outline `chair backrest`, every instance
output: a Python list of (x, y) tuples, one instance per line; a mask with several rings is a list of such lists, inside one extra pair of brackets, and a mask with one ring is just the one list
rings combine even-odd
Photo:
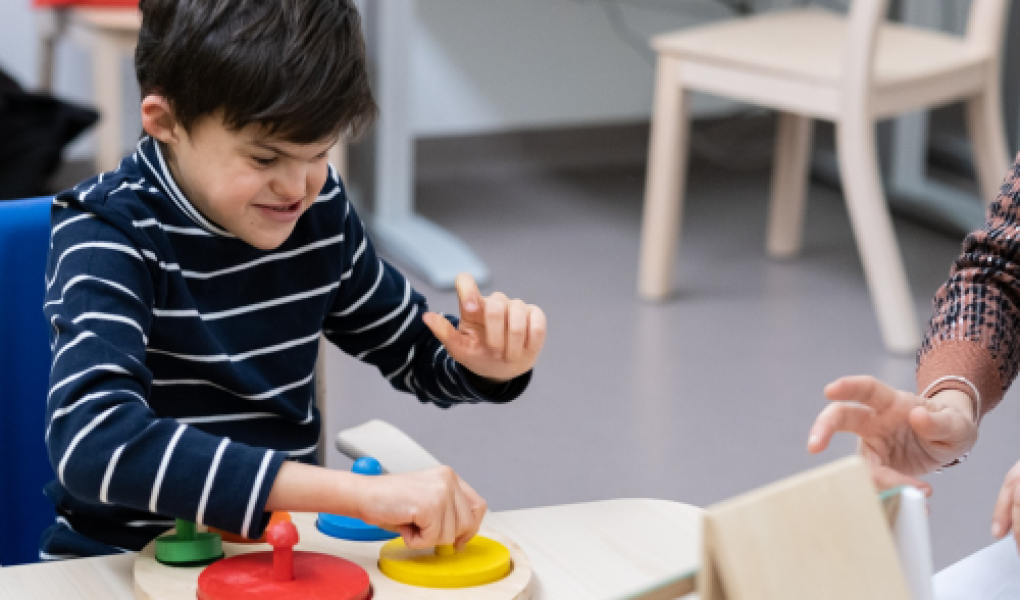
[(0, 564), (7, 565), (35, 562), (38, 558), (39, 538), (44, 528), (54, 522), (54, 509), (42, 492), (43, 486), (53, 477), (44, 442), (45, 418), (50, 360), (47, 325), (42, 312), (45, 291), (44, 274), (49, 242), (51, 197), (31, 200), (0, 201)]
[[(851, 113), (867, 115), (880, 25), (885, 19), (890, 4), (889, 0), (852, 0), (848, 17), (849, 25), (845, 52), (844, 95)], [(997, 69), (1000, 62), (1004, 40), (1006, 19), (1009, 0), (971, 0), (966, 33), (966, 43), (975, 52), (986, 54), (992, 61), (992, 67)]]
[[(880, 23), (885, 20), (890, 0), (852, 0), (849, 15), (849, 30), (846, 48), (846, 62), (847, 70), (845, 79), (848, 92), (869, 89), (872, 76)], [(1000, 56), (1004, 41), (1007, 11), (1010, 0), (972, 0), (967, 23), (966, 42), (971, 48), (992, 58)]]

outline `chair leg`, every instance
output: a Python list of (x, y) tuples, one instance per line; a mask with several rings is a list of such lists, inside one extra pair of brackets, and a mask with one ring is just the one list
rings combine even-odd
[(793, 113), (781, 112), (778, 117), (775, 157), (773, 172), (767, 248), (770, 255), (777, 258), (786, 258), (798, 254), (801, 248), (807, 186), (809, 175), (813, 122), (810, 118)]
[[(966, 103), (967, 123), (973, 149), (974, 165), (982, 198), (986, 205), (994, 201), (998, 195), (1001, 184), (1009, 171), (1010, 161), (1007, 146), (1001, 101), (1001, 92), (997, 83), (979, 95), (971, 98)], [(997, 77), (992, 80), (998, 81)]]
[(93, 82), (95, 99), (101, 118), (97, 128), (96, 169), (100, 172), (116, 169), (123, 157), (122, 110), (123, 94), (121, 83), (121, 54), (116, 42), (101, 32), (93, 32), (93, 40), (91, 45), (93, 69)]
[(884, 195), (876, 153), (875, 123), (864, 119), (855, 119), (850, 122), (840, 122), (837, 126), (837, 140), (841, 177), (852, 225), (870, 293), (885, 345), (891, 352), (906, 353), (915, 351), (920, 343), (920, 334), (907, 277)]
[(54, 82), (56, 43), (66, 33), (67, 19), (66, 9), (56, 8), (49, 9), (36, 9), (36, 26), (39, 45), (39, 64), (37, 88), (41, 93), (48, 93), (52, 91)]
[(688, 122), (686, 102), (687, 94), (680, 86), (679, 77), (680, 61), (670, 56), (660, 55), (658, 62), (646, 185), (639, 270), (638, 291), (642, 298), (656, 301), (665, 299), (670, 290), (670, 277), (678, 245), (685, 175), (687, 170)]

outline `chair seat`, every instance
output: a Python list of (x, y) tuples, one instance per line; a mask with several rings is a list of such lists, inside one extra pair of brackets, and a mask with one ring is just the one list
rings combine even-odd
[[(823, 9), (811, 8), (773, 13), (694, 28), (653, 38), (653, 46), (657, 51), (727, 67), (741, 69), (818, 84), (840, 86), (848, 26), (847, 17)], [(896, 86), (982, 65), (988, 58), (969, 49), (961, 38), (937, 32), (888, 23), (880, 25), (875, 70), (877, 88)]]

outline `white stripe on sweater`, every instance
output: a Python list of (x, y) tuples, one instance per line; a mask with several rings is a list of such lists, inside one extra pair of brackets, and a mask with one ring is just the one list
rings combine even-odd
[(286, 259), (335, 244), (341, 243), (344, 239), (344, 233), (335, 236), (314, 242), (304, 246), (288, 251), (271, 254), (249, 262), (210, 272), (201, 272), (186, 270), (181, 272), (185, 278), (205, 280), (224, 275), (241, 271), (267, 263)]
[(216, 415), (193, 417), (176, 418), (177, 422), (189, 424), (196, 424), (229, 422), (270, 418), (283, 418), (279, 415), (274, 413), (264, 412), (251, 412), (249, 413), (233, 413), (221, 415)]
[(67, 377), (51, 387), (47, 399), (52, 398), (53, 393), (65, 385), (74, 381), (94, 371), (104, 371), (128, 375), (132, 374), (129, 371), (118, 365), (114, 364), (101, 364), (84, 370)]
[(62, 354), (79, 343), (90, 337), (97, 337), (92, 331), (86, 331), (78, 335), (74, 340), (64, 345), (53, 357), (51, 364), (55, 364)]
[(207, 475), (205, 483), (196, 514), (196, 523), (204, 524), (205, 512), (213, 483), (223, 455), (230, 442), (230, 438), (224, 438), (220, 443), (215, 453)]
[(354, 303), (345, 309), (339, 312), (330, 314), (331, 316), (342, 317), (346, 317), (355, 311), (366, 302), (370, 299), (379, 286), (385, 270), (382, 261), (378, 261), (378, 266), (379, 268), (377, 277), (371, 288), (360, 298)]
[(211, 234), (204, 230), (199, 228), (187, 227), (182, 227), (164, 224), (153, 218), (137, 221), (132, 221), (132, 225), (137, 228), (156, 227), (168, 233), (174, 233), (184, 235), (202, 236), (211, 237)]
[(415, 304), (407, 318), (396, 333), (388, 340), (382, 344), (374, 348), (362, 352), (356, 357), (360, 360), (362, 359), (370, 353), (388, 346), (395, 342), (403, 333), (414, 319), (418, 312), (418, 306)]
[(75, 449), (82, 439), (97, 427), (117, 409), (121, 405), (117, 405), (108, 409), (96, 417), (87, 425), (78, 432), (67, 447), (58, 467), (58, 477), (62, 485), (66, 486), (64, 478), (64, 473), (66, 465)]
[(252, 357), (277, 352), (319, 340), (320, 333), (316, 332), (315, 334), (305, 337), (292, 340), (271, 346), (252, 350), (234, 355), (223, 354), (209, 355), (196, 355), (180, 354), (162, 350), (150, 348), (146, 351), (150, 353), (160, 354), (187, 361), (208, 363), (217, 362), (240, 362)]
[(91, 213), (85, 213), (65, 220), (53, 227), (51, 231), (51, 248), (52, 246), (52, 239), (55, 234), (63, 228), (68, 225), (78, 221), (95, 218), (95, 215)]
[(142, 260), (142, 256), (135, 248), (122, 244), (110, 242), (84, 242), (86, 243), (77, 244), (66, 249), (59, 257), (53, 270), (53, 278), (46, 280), (47, 291), (56, 280), (63, 260), (68, 254), (82, 250), (91, 248), (113, 250), (121, 252)]
[(302, 449), (285, 451), (289, 456), (293, 457), (300, 456), (304, 456), (310, 454), (314, 452), (318, 449), (318, 444)]
[(252, 534), (251, 527), (252, 519), (254, 511), (262, 485), (265, 476), (273, 456), (273, 451), (267, 450), (265, 454), (256, 478), (242, 526), (241, 533), (250, 539), (259, 537)]
[(187, 385), (203, 385), (210, 386), (238, 397), (249, 400), (262, 400), (274, 397), (281, 393), (300, 387), (309, 383), (314, 376), (314, 371), (306, 377), (302, 379), (268, 391), (257, 394), (249, 395), (242, 394), (208, 380), (190, 379), (166, 380), (160, 380), (154, 379), (151, 385), (158, 386)]
[(111, 458), (106, 469), (103, 480), (100, 493), (100, 502), (104, 504), (108, 504), (108, 492), (111, 480), (117, 464), (127, 444), (123, 444), (116, 449)]
[(147, 345), (148, 339), (142, 327), (135, 320), (120, 315), (98, 312), (88, 312), (80, 315), (73, 319), (73, 324), (79, 324), (84, 321), (89, 320), (98, 320), (123, 323), (136, 329), (141, 335), (143, 342)]
[(170, 310), (158, 309), (153, 309), (153, 313), (156, 317), (165, 318), (182, 318), (197, 317), (204, 321), (210, 321), (227, 318), (260, 310), (303, 300), (328, 293), (339, 287), (339, 281), (319, 288), (254, 304), (223, 311), (208, 313), (201, 313), (193, 309)]
[(405, 280), (405, 287), (403, 299), (400, 305), (389, 314), (367, 325), (355, 330), (348, 332), (348, 334), (359, 334), (384, 324), (389, 321), (395, 318), (405, 310), (409, 303), (411, 295), (411, 289), (410, 282)]
[(178, 427), (170, 441), (165, 451), (155, 479), (150, 500), (149, 511), (153, 513), (158, 513), (158, 499), (162, 483), (170, 460), (174, 450), (179, 440), (187, 428), (187, 426), (183, 424)]
[(61, 291), (61, 295), (60, 299), (47, 302), (43, 305), (44, 310), (48, 306), (58, 304), (62, 304), (69, 288), (84, 281), (96, 281), (108, 286), (112, 287), (129, 295), (134, 299), (141, 302), (137, 295), (133, 293), (130, 289), (116, 282), (102, 278), (86, 275), (77, 275), (70, 280), (65, 285)]

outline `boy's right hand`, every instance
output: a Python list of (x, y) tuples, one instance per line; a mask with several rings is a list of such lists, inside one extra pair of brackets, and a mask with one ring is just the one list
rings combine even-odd
[(945, 390), (928, 399), (895, 389), (870, 376), (843, 377), (826, 386), (825, 395), (831, 402), (816, 419), (809, 436), (808, 449), (812, 454), (825, 450), (836, 431), (855, 433), (860, 439), (860, 451), (870, 466), (876, 483), (881, 490), (907, 484), (930, 494), (931, 487), (916, 477), (933, 471), (965, 454), (975, 444), (977, 433), (973, 404), (969, 396), (956, 390)]
[(427, 548), (439, 545), (455, 545), (458, 550), (477, 534), (487, 509), (487, 503), (449, 467), (441, 466), (427, 470), (378, 476), (365, 477), (361, 488), (359, 518), (368, 523), (400, 533), (409, 548)]

